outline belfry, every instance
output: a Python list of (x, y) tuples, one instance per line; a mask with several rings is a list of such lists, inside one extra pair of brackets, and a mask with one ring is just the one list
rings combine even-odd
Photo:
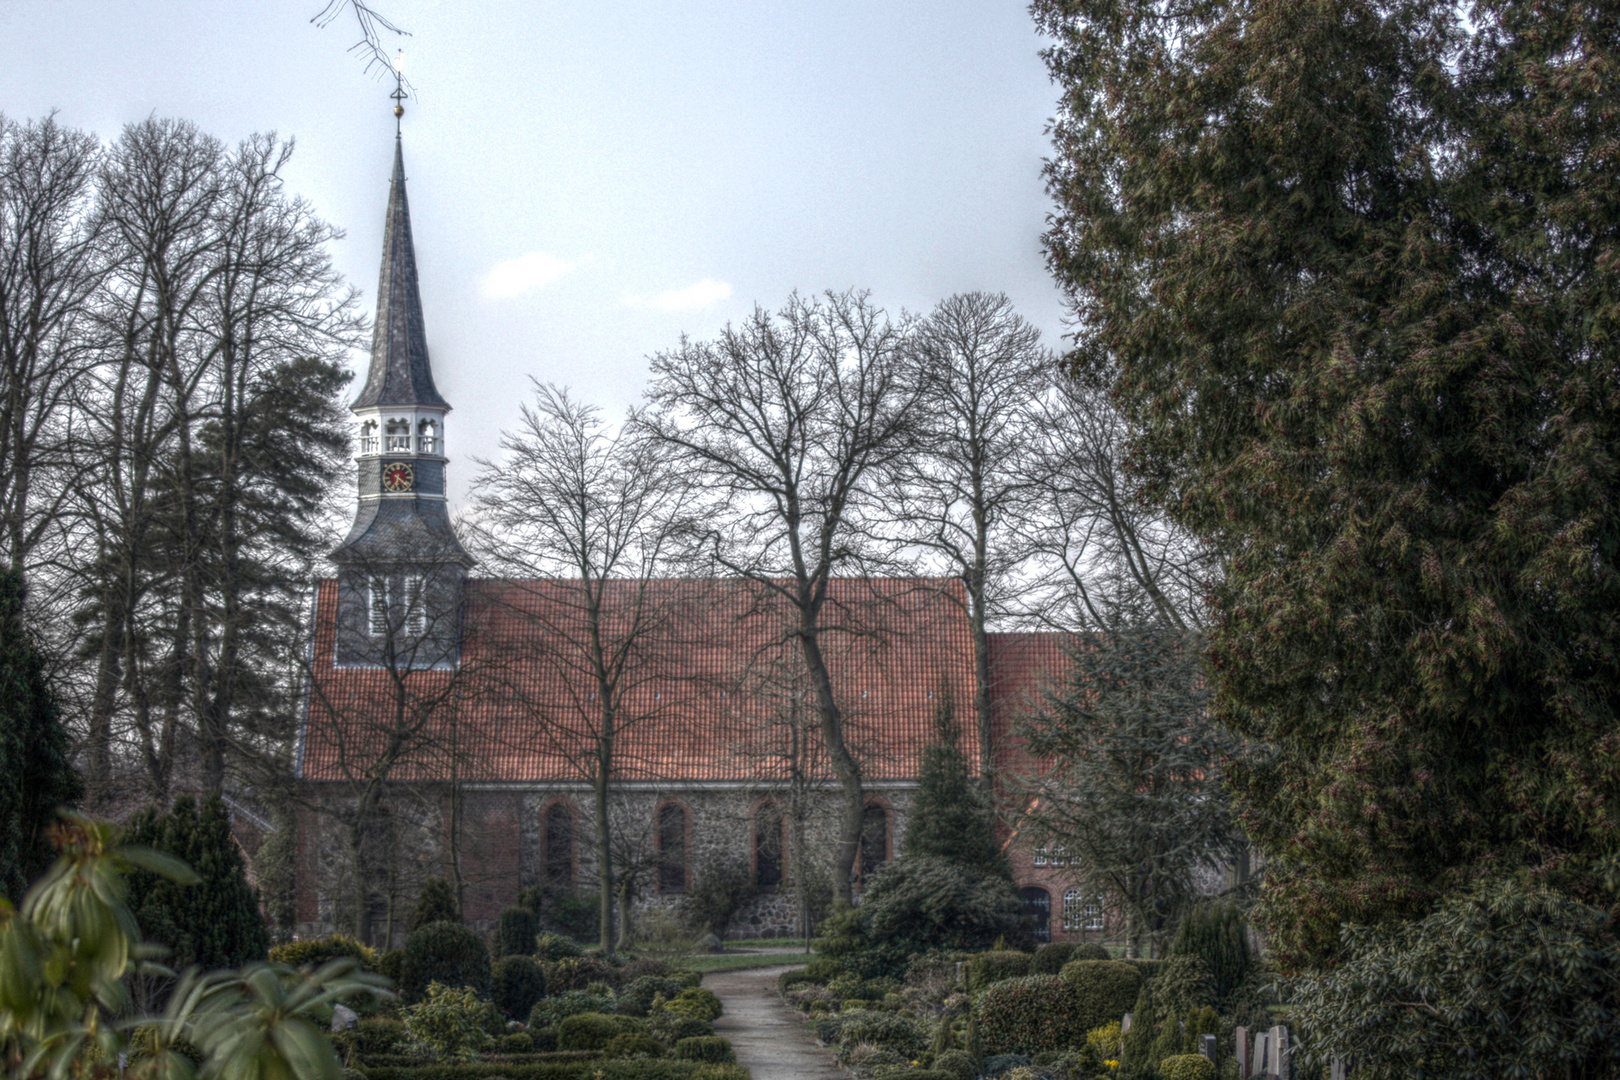
[(434, 386), (425, 335), (400, 140), (397, 136), (386, 218), (373, 343), (367, 380), (351, 407), (357, 419), (358, 510), (350, 533), (331, 556), (338, 567), (342, 593), (338, 650), (342, 662), (395, 665), (413, 668), (451, 666), (455, 660), (460, 597), (471, 560), (456, 537), (447, 508), (445, 418), (451, 408)]

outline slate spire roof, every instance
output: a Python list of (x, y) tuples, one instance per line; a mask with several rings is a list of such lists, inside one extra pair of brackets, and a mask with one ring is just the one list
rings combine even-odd
[(401, 142), (396, 136), (396, 149), (385, 223), (384, 242), (378, 292), (378, 304), (369, 372), (366, 382), (352, 408), (398, 405), (425, 405), (449, 409), (434, 386), (427, 348), (406, 191)]

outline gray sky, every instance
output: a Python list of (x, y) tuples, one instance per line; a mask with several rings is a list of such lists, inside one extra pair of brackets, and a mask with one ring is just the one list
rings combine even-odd
[[(405, 153), (425, 314), (438, 387), (455, 408), (449, 428), (453, 492), (464, 492), (474, 455), (491, 456), (533, 377), (564, 384), (618, 416), (641, 392), (649, 354), (676, 345), (682, 333), (703, 339), (759, 304), (775, 308), (793, 291), (866, 287), (883, 307), (922, 311), (953, 291), (1002, 290), (1058, 346), (1063, 305), (1043, 265), (1039, 240), (1048, 206), (1039, 172), (1056, 95), (1037, 56), (1041, 43), (1020, 0), (887, 0), (667, 1), (372, 0), (411, 36), (397, 41), (419, 98), (406, 106)], [(183, 117), (229, 142), (268, 129), (298, 140), (289, 185), (348, 234), (334, 252), (339, 267), (373, 305), (393, 129), (386, 83), (345, 50), (357, 37), (351, 21), (311, 26), (322, 0), (0, 0), (0, 110), (20, 120), (58, 109), (61, 121), (112, 139), (123, 124), (151, 115)]]

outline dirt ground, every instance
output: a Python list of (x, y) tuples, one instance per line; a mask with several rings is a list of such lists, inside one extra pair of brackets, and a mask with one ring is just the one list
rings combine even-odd
[(715, 1023), (715, 1031), (731, 1041), (739, 1063), (749, 1069), (753, 1080), (848, 1080), (849, 1075), (838, 1065), (833, 1055), (804, 1033), (802, 1015), (784, 1005), (776, 992), (777, 977), (794, 964), (711, 974), (705, 977), (702, 985), (720, 997), (724, 1013)]

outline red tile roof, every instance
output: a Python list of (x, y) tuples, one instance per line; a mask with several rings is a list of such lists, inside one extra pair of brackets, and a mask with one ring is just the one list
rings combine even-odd
[[(595, 685), (580, 650), (569, 646), (583, 628), (577, 581), (477, 580), (468, 584), (465, 642), (460, 670), (393, 673), (380, 668), (337, 668), (333, 662), (337, 583), (328, 579), (318, 586), (312, 675), (298, 768), (306, 780), (340, 780), (366, 776), (384, 756), (398, 757), (388, 772), (393, 779), (538, 783), (586, 779), (590, 772)], [(615, 770), (619, 779), (660, 781), (780, 779), (787, 765), (788, 716), (810, 714), (792, 675), (800, 666), (785, 604), (762, 598), (759, 588), (743, 582), (669, 580), (652, 583), (646, 596), (674, 614), (649, 632), (624, 677)], [(869, 780), (913, 778), (933, 728), (933, 696), (943, 681), (950, 683), (966, 750), (972, 741), (967, 712), (973, 696), (972, 646), (958, 582), (929, 579), (842, 579), (832, 583), (823, 617), (823, 645), (846, 722), (847, 738)], [(1010, 704), (1059, 651), (1044, 635), (993, 635), (994, 697)], [(612, 584), (606, 609), (633, 611), (633, 582)], [(833, 776), (822, 754), (810, 765), (815, 776)]]

